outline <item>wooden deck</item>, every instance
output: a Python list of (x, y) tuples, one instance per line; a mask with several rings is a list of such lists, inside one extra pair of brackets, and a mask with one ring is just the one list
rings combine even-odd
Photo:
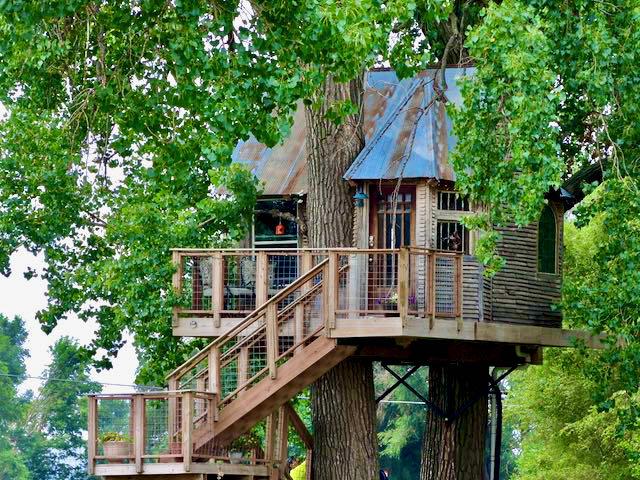
[[(501, 367), (541, 362), (541, 346), (572, 346), (578, 340), (593, 348), (601, 347), (601, 339), (584, 333), (534, 325), (488, 322), (481, 312), (481, 291), (474, 292), (466, 274), (477, 276), (477, 262), (465, 264), (462, 255), (418, 249), (382, 250), (338, 249), (334, 250), (250, 251), (173, 251), (177, 269), (173, 285), (187, 305), (174, 311), (174, 333), (189, 329), (193, 335), (209, 334), (216, 337), (210, 344), (168, 375), (169, 392), (89, 396), (89, 472), (107, 477), (168, 476), (188, 480), (221, 473), (227, 478), (267, 478), (271, 480), (287, 480), (286, 460), (289, 425), (307, 447), (307, 465), (312, 462), (313, 439), (288, 401), (348, 356), (359, 356), (377, 360), (430, 364), (435, 362), (456, 363), (480, 361)], [(266, 437), (249, 452), (245, 443), (243, 464), (231, 463), (232, 444), (260, 421), (265, 421)], [(107, 452), (103, 434), (110, 431), (124, 436), (130, 441), (120, 456)]]

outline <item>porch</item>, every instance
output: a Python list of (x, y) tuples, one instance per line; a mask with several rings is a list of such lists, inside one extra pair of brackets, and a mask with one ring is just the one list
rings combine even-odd
[(232, 330), (246, 317), (326, 259), (326, 280), (321, 281), (318, 275), (305, 284), (306, 296), (322, 290), (313, 307), (300, 303), (291, 308), (292, 322), (288, 322), (286, 331), (281, 332), (283, 343), (298, 344), (306, 324), (318, 329), (326, 327), (324, 335), (334, 339), (374, 338), (391, 338), (399, 341), (415, 339), (434, 339), (491, 342), (545, 346), (570, 346), (577, 338), (596, 348), (600, 346), (600, 339), (583, 332), (522, 323), (493, 322), (485, 310), (485, 304), (490, 302), (481, 265), (471, 256), (458, 252), (405, 247), (396, 249), (293, 249), (271, 250), (237, 249), (173, 249), (173, 259), (176, 269), (173, 281), (174, 290), (181, 295), (182, 305), (174, 308), (173, 333), (177, 336), (218, 337)]

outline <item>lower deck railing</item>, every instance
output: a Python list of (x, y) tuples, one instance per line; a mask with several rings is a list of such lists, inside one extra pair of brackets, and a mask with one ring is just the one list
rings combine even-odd
[(287, 478), (287, 458), (293, 445), (294, 450), (303, 452), (309, 466), (313, 446), (311, 436), (291, 405), (286, 404), (268, 417), (249, 433), (229, 445), (221, 446), (210, 440), (215, 429), (217, 407), (214, 393), (200, 391), (183, 390), (124, 394), (101, 394), (88, 396), (88, 470), (90, 474), (122, 475), (149, 472), (153, 464), (152, 473), (172, 473), (193, 471), (196, 463), (200, 472), (208, 468), (213, 472), (225, 472), (223, 467), (237, 465), (263, 467), (269, 471), (276, 468), (281, 479)]

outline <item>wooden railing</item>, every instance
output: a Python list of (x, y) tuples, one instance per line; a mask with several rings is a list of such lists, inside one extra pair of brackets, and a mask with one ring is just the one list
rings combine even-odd
[(328, 325), (333, 325), (336, 318), (389, 315), (394, 313), (399, 316), (414, 315), (422, 317), (461, 317), (462, 255), (458, 253), (415, 248), (389, 249), (344, 249), (238, 250), (173, 250), (173, 258), (176, 269), (173, 282), (174, 288), (182, 297), (182, 305), (174, 307), (174, 325), (181, 318), (210, 318), (214, 327), (219, 329), (222, 319), (243, 319), (315, 265), (325, 259), (330, 260), (330, 271), (326, 287), (328, 292), (327, 314), (333, 318)]
[(88, 469), (90, 474), (96, 473), (96, 466), (103, 464), (135, 464), (135, 473), (143, 473), (145, 464), (154, 463), (181, 462), (185, 472), (190, 471), (191, 462), (195, 459), (204, 459), (213, 458), (215, 452), (206, 448), (193, 449), (198, 443), (198, 439), (212, 432), (217, 410), (215, 395), (210, 392), (186, 390), (122, 394), (109, 394), (89, 395), (88, 400)]
[(167, 377), (171, 388), (184, 389), (200, 384), (218, 396), (218, 404), (221, 408), (235, 398), (241, 392), (260, 381), (265, 376), (276, 377), (277, 365), (281, 365), (324, 329), (326, 322), (326, 297), (325, 280), (329, 272), (329, 260), (324, 260), (280, 291), (256, 309), (236, 326), (204, 348)]
[[(217, 419), (214, 395), (209, 392), (185, 390), (124, 394), (98, 394), (88, 396), (88, 474), (118, 475), (166, 472), (167, 473), (190, 472), (194, 463), (232, 464), (242, 460), (243, 465), (263, 466), (278, 473), (269, 477), (284, 480), (289, 478), (287, 462), (290, 438), (290, 431), (295, 433), (306, 450), (307, 472), (310, 479), (313, 443), (312, 436), (290, 403), (286, 403), (267, 417), (264, 438), (248, 447), (221, 446), (210, 440)], [(166, 469), (149, 471), (149, 464), (167, 464)], [(243, 455), (240, 459), (234, 457), (234, 451)]]

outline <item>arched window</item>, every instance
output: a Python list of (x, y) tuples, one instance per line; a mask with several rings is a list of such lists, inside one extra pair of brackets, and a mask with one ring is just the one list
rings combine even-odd
[(544, 273), (549, 273), (553, 274), (557, 273), (557, 264), (556, 260), (557, 246), (557, 232), (556, 217), (550, 206), (546, 205), (542, 211), (538, 226), (538, 271)]

